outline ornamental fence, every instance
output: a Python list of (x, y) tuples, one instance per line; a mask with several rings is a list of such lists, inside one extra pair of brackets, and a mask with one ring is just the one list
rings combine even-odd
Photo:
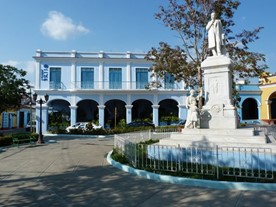
[(168, 146), (142, 143), (150, 140), (157, 141), (164, 138), (168, 138), (172, 135), (169, 133), (156, 133), (147, 131), (145, 132), (135, 133), (120, 135), (115, 135), (114, 144), (115, 149), (124, 155), (127, 159), (130, 165), (135, 168), (147, 170), (152, 172), (165, 173), (163, 172), (183, 174), (189, 176), (194, 175), (207, 176), (211, 176), (217, 179), (225, 179), (225, 177), (231, 177), (236, 180), (240, 178), (249, 179), (254, 181), (261, 180), (274, 180), (274, 171), (276, 160), (276, 156), (272, 153), (272, 149), (269, 148), (249, 147), (223, 146), (193, 147)]

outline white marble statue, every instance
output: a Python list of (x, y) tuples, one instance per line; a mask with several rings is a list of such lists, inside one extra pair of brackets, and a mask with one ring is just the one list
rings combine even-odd
[(185, 128), (197, 128), (197, 125), (199, 117), (199, 111), (197, 105), (196, 107), (197, 99), (198, 101), (200, 95), (196, 97), (193, 95), (195, 95), (195, 91), (193, 90), (194, 89), (190, 90), (190, 96), (187, 97), (186, 102), (186, 107), (188, 111), (187, 112), (187, 117), (185, 125)]
[(208, 32), (208, 48), (212, 50), (213, 57), (214, 56), (218, 56), (227, 54), (226, 53), (225, 46), (225, 42), (223, 30), (221, 20), (217, 19), (216, 20), (216, 16), (215, 12), (212, 12), (211, 15), (211, 19), (208, 23), (206, 27), (206, 29)]

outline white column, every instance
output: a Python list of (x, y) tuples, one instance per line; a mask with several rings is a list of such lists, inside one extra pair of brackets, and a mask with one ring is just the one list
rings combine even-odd
[(271, 119), (271, 105), (272, 101), (271, 100), (267, 100), (265, 101), (267, 108), (267, 118), (268, 120)]
[(153, 111), (153, 123), (155, 126), (159, 126), (159, 121), (158, 108), (161, 106), (159, 105), (152, 105)]
[(187, 112), (186, 107), (185, 105), (178, 105), (179, 111), (178, 115), (179, 119), (184, 120), (186, 120), (187, 116)]
[(126, 89), (131, 89), (132, 88), (131, 85), (131, 62), (127, 62), (126, 75)]
[[(42, 124), (42, 133), (43, 133), (47, 132), (48, 122), (48, 106), (46, 105), (42, 105), (41, 109), (42, 111), (42, 118), (41, 116)], [(40, 106), (41, 105), (37, 104), (35, 110), (36, 108), (36, 133), (39, 133), (40, 121)]]
[(73, 62), (71, 64), (71, 79), (72, 89), (75, 89), (80, 87), (81, 86), (77, 84), (76, 75), (76, 64), (77, 63)]
[(257, 110), (258, 108), (258, 120), (261, 120), (261, 107), (258, 103)]
[(69, 106), (70, 110), (70, 119), (71, 121), (70, 122), (71, 126), (75, 124), (76, 122), (77, 112), (76, 114), (78, 106)]
[(104, 89), (103, 85), (104, 87), (104, 62), (100, 61), (102, 62), (99, 62), (99, 66), (98, 81), (98, 85), (95, 87), (98, 87), (98, 89)]
[(99, 125), (103, 127), (104, 127), (105, 123), (104, 122), (104, 113), (105, 105), (98, 105), (99, 113)]
[(48, 129), (48, 107), (47, 105), (43, 105), (42, 108), (42, 133), (46, 133)]
[(126, 107), (126, 122), (127, 124), (131, 122), (132, 120), (132, 109), (133, 105), (128, 105), (124, 106)]

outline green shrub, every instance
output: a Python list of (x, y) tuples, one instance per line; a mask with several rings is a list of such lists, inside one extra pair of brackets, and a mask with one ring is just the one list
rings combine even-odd
[(111, 153), (111, 158), (116, 161), (121, 163), (122, 164), (128, 164), (128, 160), (127, 160), (126, 156), (119, 152), (119, 150), (118, 150), (115, 148), (114, 147), (112, 154)]
[(83, 131), (84, 134), (95, 135), (106, 135), (107, 133), (107, 131), (105, 129), (101, 128), (99, 129), (92, 129)]
[(149, 145), (154, 144), (159, 142), (159, 140), (155, 140), (151, 139), (143, 142), (138, 143), (140, 144), (144, 144)]
[(13, 141), (12, 143), (12, 139), (11, 135), (4, 135), (6, 136), (1, 136), (0, 139), (0, 146), (5, 146), (12, 145)]
[(34, 133), (15, 133), (17, 134), (12, 134), (11, 137), (14, 138), (23, 139), (27, 139), (31, 136), (36, 138), (39, 136)]
[(61, 128), (53, 130), (52, 129), (51, 133), (56, 134), (65, 134), (66, 132), (66, 130), (64, 129), (59, 129)]
[(164, 131), (169, 132), (177, 132), (175, 131), (181, 132), (181, 130), (185, 127), (183, 126), (169, 125), (167, 126), (159, 126), (155, 128), (155, 132), (160, 132)]
[(247, 126), (247, 122), (241, 122), (240, 125), (240, 127), (246, 127)]
[(48, 131), (54, 134), (59, 134), (66, 133), (66, 127), (67, 127), (70, 125), (66, 122), (60, 122), (62, 123), (55, 122), (51, 122), (53, 123), (49, 124), (49, 128)]
[(125, 128), (126, 126), (126, 120), (125, 119), (121, 119), (118, 124), (118, 127), (121, 128)]
[(39, 135), (35, 133), (17, 133), (15, 134), (8, 134), (1, 137), (0, 138), (0, 146), (8, 146), (13, 144), (12, 138), (13, 140), (13, 138), (24, 139), (28, 139), (30, 136), (36, 138), (37, 141)]
[(161, 122), (175, 122), (179, 121), (179, 118), (176, 116), (162, 116), (160, 119)]
[(69, 132), (71, 134), (84, 134), (84, 130), (82, 129), (70, 129)]
[(97, 129), (91, 129), (87, 130), (77, 129), (71, 129), (69, 133), (70, 134), (78, 134), (95, 135), (106, 135), (119, 134), (132, 132), (139, 131), (151, 130), (153, 128), (149, 126), (150, 127), (125, 127), (121, 128), (119, 127), (115, 129), (103, 129), (105, 128)]

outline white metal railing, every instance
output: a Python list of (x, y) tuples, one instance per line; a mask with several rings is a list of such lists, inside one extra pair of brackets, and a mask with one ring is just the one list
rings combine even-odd
[[(114, 82), (106, 81), (97, 81), (89, 82), (75, 81), (77, 82), (73, 82), (71, 86), (67, 88), (73, 88), (79, 90), (83, 89), (86, 90), (86, 89), (93, 90), (140, 90), (148, 90), (148, 82), (127, 81)], [(181, 84), (177, 83), (171, 83), (171, 84), (158, 88), (160, 90), (180, 90), (184, 88), (181, 88)]]
[(141, 133), (135, 133), (120, 135), (116, 135), (114, 141), (114, 146), (120, 153), (124, 154), (133, 167), (141, 169), (147, 169), (153, 171), (164, 171), (188, 173), (206, 175), (212, 175), (220, 179), (220, 177), (230, 177), (256, 179), (274, 179), (274, 172), (276, 156), (272, 153), (272, 149), (268, 148), (248, 147), (218, 146), (210, 147), (185, 147), (175, 146), (159, 145), (155, 144), (151, 145), (140, 143), (151, 139), (156, 140), (170, 137), (170, 133), (139, 132)]

